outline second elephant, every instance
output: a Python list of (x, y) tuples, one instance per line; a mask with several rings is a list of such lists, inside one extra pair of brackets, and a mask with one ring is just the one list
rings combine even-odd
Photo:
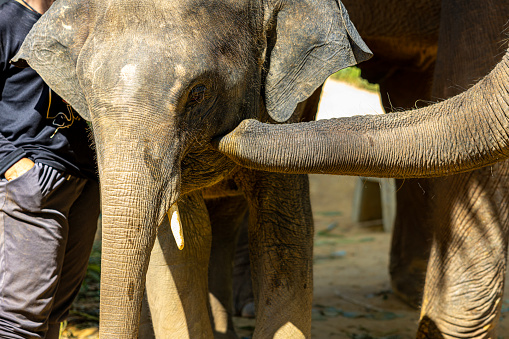
[[(236, 129), (218, 142), (219, 149), (244, 166), (265, 170), (289, 173), (321, 173), (403, 178), (422, 177), (435, 177), (470, 171), (492, 165), (495, 180), (477, 180), (473, 186), (464, 188), (477, 197), (476, 204), (458, 204), (467, 212), (471, 212), (482, 224), (491, 218), (508, 215), (509, 205), (507, 194), (499, 194), (509, 190), (509, 169), (496, 163), (509, 158), (509, 50), (502, 60), (490, 74), (469, 90), (446, 101), (421, 109), (378, 116), (362, 116), (280, 126), (268, 125), (253, 121), (245, 121)], [(500, 312), (504, 282), (509, 224), (503, 216), (501, 224), (486, 224), (478, 228), (445, 229), (452, 232), (464, 232), (462, 237), (444, 247), (436, 246), (432, 250), (430, 259), (436, 270), (428, 273), (427, 281), (440, 287), (425, 291), (418, 334), (418, 338), (482, 338), (493, 334)], [(441, 192), (440, 204), (455, 203), (448, 198), (457, 192)], [(274, 152), (251, 152), (256, 149), (272, 149), (285, 150)], [(461, 209), (450, 218), (464, 218), (467, 214), (461, 214)], [(485, 209), (482, 204), (485, 200), (496, 209)]]

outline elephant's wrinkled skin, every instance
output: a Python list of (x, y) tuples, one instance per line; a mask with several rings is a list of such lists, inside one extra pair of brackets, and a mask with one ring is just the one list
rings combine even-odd
[[(498, 318), (497, 287), (504, 284), (504, 274), (487, 275), (482, 279), (465, 279), (461, 277), (484, 275), (484, 271), (498, 272), (506, 263), (506, 239), (498, 235), (504, 233), (507, 216), (507, 196), (504, 183), (509, 164), (501, 163), (493, 167), (439, 179), (397, 179), (397, 214), (392, 241), (390, 270), (394, 292), (414, 305), (424, 305), (421, 313), (422, 319), (433, 319), (445, 336), (473, 338), (489, 334), (495, 337), (494, 319)], [(345, 4), (360, 33), (375, 54), (374, 58), (360, 65), (364, 77), (379, 84), (384, 108), (389, 111), (422, 107), (432, 101), (446, 99), (467, 89), (490, 71), (500, 60), (504, 54), (509, 5), (504, 1), (497, 0), (481, 1), (477, 0), (461, 1), (451, 0), (416, 2), (386, 0), (376, 4), (372, 0), (351, 1), (346, 0)], [(379, 21), (384, 15), (373, 17), (364, 14), (363, 7), (384, 6), (382, 13), (392, 13), (385, 21)], [(425, 299), (421, 301), (421, 282), (430, 251), (431, 258), (424, 288)], [(477, 254), (481, 249), (492, 248), (489, 258), (481, 259)], [(471, 233), (485, 234), (481, 241)], [(432, 322), (422, 321), (424, 327)], [(458, 295), (458, 291), (470, 291)]]
[[(390, 269), (393, 291), (415, 306), (421, 306), (423, 286), (427, 295), (422, 313), (422, 319), (434, 319), (446, 336), (467, 337), (481, 337), (494, 334), (494, 319), (498, 318), (498, 287), (504, 283), (504, 274), (486, 275), (484, 279), (469, 279), (465, 277), (482, 275), (484, 271), (498, 272), (506, 261), (506, 239), (497, 235), (504, 233), (507, 216), (507, 196), (504, 183), (507, 164), (498, 165), (464, 174), (437, 179), (399, 179), (397, 185), (397, 216), (394, 228)], [(420, 2), (406, 1), (344, 0), (345, 5), (359, 32), (376, 56), (360, 65), (363, 77), (379, 84), (385, 110), (391, 111), (425, 106), (432, 100), (447, 98), (469, 87), (490, 71), (503, 55), (506, 23), (509, 16), (509, 6), (504, 1), (467, 1), (437, 0)], [(490, 248), (490, 255), (482, 261), (476, 254), (485, 248)], [(433, 259), (429, 265), (427, 282), (424, 287), (424, 275), (431, 250)], [(484, 310), (486, 306), (489, 310), (482, 315), (470, 309)], [(484, 234), (482, 241), (471, 233)], [(431, 324), (428, 320), (422, 322), (424, 328)]]
[[(15, 61), (25, 61), (41, 75), (46, 82), (92, 124), (101, 184), (103, 223), (100, 336), (104, 338), (135, 338), (150, 252), (159, 231), (156, 265), (171, 266), (164, 279), (172, 284), (166, 292), (171, 297), (170, 308), (151, 316), (168, 320), (168, 329), (162, 336), (170, 338), (210, 338), (212, 334), (207, 305), (207, 266), (211, 240), (211, 231), (201, 190), (230, 176), (244, 193), (250, 210), (250, 244), (253, 262), (257, 325), (254, 337), (310, 337), (312, 224), (306, 176), (258, 172), (241, 168), (210, 147), (210, 140), (231, 130), (243, 119), (256, 118), (266, 121), (299, 121), (303, 105), (296, 105), (308, 98), (331, 73), (370, 57), (369, 50), (358, 36), (341, 3), (336, 0), (244, 1), (188, 0), (183, 1), (141, 0), (58, 0), (39, 21), (27, 38)], [(181, 207), (185, 246), (182, 252), (168, 239), (166, 212), (176, 204)]]
[[(495, 163), (509, 158), (509, 49), (502, 60), (491, 73), (469, 90), (446, 101), (416, 110), (377, 116), (362, 116), (277, 126), (266, 125), (251, 120), (244, 122), (235, 130), (218, 142), (218, 147), (245, 167), (289, 173), (322, 173), (404, 178), (415, 177), (436, 177), (469, 171), (491, 165), (487, 170), (493, 173), (490, 177), (468, 176), (471, 185), (461, 185), (464, 180), (459, 176), (443, 179), (457, 181), (455, 191), (437, 191), (436, 204), (455, 212), (450, 218), (436, 225), (434, 232), (436, 236), (432, 249), (423, 302), (418, 338), (484, 338), (493, 335), (500, 312), (505, 274), (508, 232), (507, 214), (508, 206), (509, 172), (504, 163)], [(476, 198), (471, 202), (463, 200), (456, 201), (458, 192)], [(256, 149), (276, 149), (285, 151), (273, 152), (255, 152)], [(471, 225), (469, 217), (477, 218)], [(490, 223), (498, 219), (501, 223)]]

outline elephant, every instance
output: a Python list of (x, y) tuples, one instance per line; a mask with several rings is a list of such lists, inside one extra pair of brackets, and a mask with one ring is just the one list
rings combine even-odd
[[(345, 8), (339, 0), (239, 1), (197, 0), (172, 1), (152, 0), (58, 0), (36, 24), (13, 61), (16, 65), (33, 67), (46, 83), (91, 124), (101, 187), (102, 225), (102, 255), (100, 325), (100, 338), (136, 338), (146, 274), (151, 274), (150, 255), (154, 260), (155, 268), (161, 268), (164, 292), (170, 297), (169, 310), (150, 309), (154, 319), (164, 318), (168, 323), (154, 327), (168, 332), (155, 335), (173, 338), (208, 338), (213, 336), (207, 294), (207, 267), (211, 245), (211, 229), (203, 190), (228, 180), (222, 187), (241, 189), (249, 209), (249, 234), (257, 319), (254, 338), (297, 338), (310, 336), (312, 281), (311, 255), (313, 229), (306, 176), (264, 172), (243, 168), (213, 148), (211, 140), (232, 130), (244, 119), (252, 118), (278, 123), (305, 120), (306, 101), (331, 73), (370, 58), (371, 53), (356, 31)], [(152, 302), (150, 287), (157, 289), (156, 281), (147, 285), (148, 303)]]
[[(503, 1), (476, 1), (429, 0), (424, 2), (403, 1), (343, 0), (360, 34), (374, 53), (373, 58), (359, 65), (362, 71), (362, 76), (371, 82), (379, 84), (383, 106), (388, 111), (422, 107), (438, 99), (444, 99), (467, 88), (491, 69), (503, 55), (502, 33), (509, 15), (509, 7)], [(414, 307), (421, 307), (425, 276), (429, 256), (433, 246), (447, 247), (463, 238), (462, 232), (452, 232), (456, 229), (481, 228), (494, 225), (500, 228), (504, 216), (498, 212), (482, 218), (475, 216), (474, 204), (481, 204), (484, 210), (495, 210), (497, 203), (473, 193), (481, 187), (488, 194), (495, 189), (497, 180), (490, 169), (482, 169), (476, 172), (446, 179), (412, 178), (397, 179), (397, 216), (395, 221), (390, 258), (390, 271), (392, 287), (395, 294)], [(443, 269), (441, 262), (431, 262), (430, 272), (439, 272), (440, 278), (429, 279), (426, 289), (430, 291), (447, 290), (437, 284), (450, 272), (454, 272), (458, 264), (450, 260), (451, 269)], [(445, 191), (454, 203), (438, 202), (438, 196), (443, 196)], [(500, 262), (505, 262), (502, 246), (498, 256)], [(466, 218), (451, 218), (459, 213), (465, 214)], [(470, 205), (465, 212), (460, 212), (464, 205)], [(443, 299), (438, 302), (445, 308)]]
[[(509, 164), (503, 163), (471, 172), (439, 179), (397, 179), (397, 218), (394, 226), (390, 268), (392, 287), (396, 294), (415, 306), (422, 306), (421, 319), (434, 319), (445, 337), (482, 337), (488, 333), (495, 337), (494, 325), (474, 332), (471, 328), (481, 329), (483, 323), (491, 323), (487, 318), (498, 318), (499, 307), (486, 313), (487, 317), (478, 317), (471, 309), (483, 304), (493, 307), (496, 297), (493, 286), (503, 284), (505, 277), (502, 272), (493, 278), (493, 284), (487, 284), (485, 280), (460, 280), (458, 276), (478, 276), (484, 271), (503, 272), (499, 268), (506, 265), (506, 237), (498, 236), (505, 233), (507, 195), (501, 182)], [(389, 111), (394, 107), (408, 109), (451, 97), (467, 89), (486, 74), (501, 60), (506, 44), (502, 43), (509, 15), (509, 6), (503, 1), (467, 1), (444, 0), (423, 2), (411, 9), (404, 2), (396, 4), (410, 14), (410, 20), (405, 21), (403, 16), (396, 14), (396, 23), (401, 19), (406, 35), (379, 33), (375, 18), (366, 24), (365, 16), (353, 7), (348, 7), (359, 32), (375, 54), (374, 58), (360, 65), (363, 77), (379, 83), (384, 107)], [(473, 231), (493, 236), (485, 237), (485, 246), (499, 250), (491, 252), (491, 257), (481, 265), (473, 265), (480, 260), (474, 254), (479, 246), (475, 237), (465, 236)], [(466, 302), (468, 296), (457, 297), (458, 290), (484, 296), (480, 299), (472, 296), (473, 303)], [(401, 13), (387, 1), (388, 12)], [(350, 4), (361, 6), (366, 2), (360, 1)], [(389, 21), (387, 27), (394, 27), (395, 21)], [(391, 41), (384, 47), (378, 46), (387, 40)], [(426, 266), (428, 274), (424, 285), (424, 275)], [(454, 253), (471, 253), (461, 257)], [(462, 316), (451, 315), (451, 309)], [(415, 15), (415, 9), (421, 10), (420, 15)], [(424, 299), (421, 292), (424, 288)]]
[[(504, 39), (503, 32), (509, 14), (509, 8), (504, 1), (476, 1), (430, 0), (418, 3), (410, 1), (387, 1), (377, 2), (369, 0), (353, 1), (345, 0), (345, 4), (350, 12), (350, 16), (362, 37), (374, 52), (375, 57), (360, 66), (363, 78), (380, 85), (382, 102), (387, 112), (424, 106), (434, 101), (445, 99), (466, 89), (491, 70), (504, 53), (503, 45), (498, 42)], [(489, 180), (490, 171), (482, 170), (474, 174), (466, 174), (455, 179), (397, 179), (397, 216), (395, 222), (390, 257), (390, 271), (392, 287), (395, 294), (412, 306), (419, 307), (421, 303), (425, 272), (434, 239), (448, 240), (450, 236), (435, 235), (430, 226), (438, 224), (455, 213), (460, 201), (466, 201), (469, 194), (466, 190), (459, 190), (458, 186), (476, 186), (479, 177), (483, 181)], [(436, 202), (434, 197), (444, 192), (457, 192), (457, 196), (450, 198), (458, 202), (446, 208)], [(450, 228), (480, 227), (471, 214), (466, 224), (451, 222)], [(378, 7), (374, 16), (364, 9)], [(502, 217), (491, 219), (490, 223), (499, 223)], [(471, 195), (469, 204), (474, 204), (477, 198)], [(482, 203), (488, 208), (494, 207), (486, 200)], [(430, 285), (428, 289), (438, 289)]]
[[(373, 83), (379, 84), (383, 106), (389, 112), (395, 107), (408, 109), (418, 104), (422, 106), (432, 100), (431, 90), (437, 55), (439, 34), (441, 22), (441, 0), (429, 0), (417, 3), (410, 0), (397, 1), (393, 0), (344, 0), (343, 2), (360, 35), (374, 53), (372, 58), (358, 65), (362, 72), (362, 77)], [(428, 183), (423, 179), (398, 180), (397, 201), (397, 217), (394, 225), (390, 269), (391, 280), (394, 293), (410, 305), (416, 308), (420, 306), (426, 268), (430, 251), (432, 233), (426, 225), (428, 221), (426, 215), (431, 209), (428, 202), (431, 196)], [(250, 299), (249, 295), (236, 291), (236, 312), (240, 313), (242, 308)], [(249, 285), (249, 274), (239, 277), (236, 285)], [(242, 262), (249, 261), (245, 254), (240, 253)], [(458, 17), (450, 15), (446, 18)], [(242, 267), (245, 272), (249, 268)], [(241, 249), (246, 245), (242, 242)]]
[[(446, 99), (468, 88), (492, 69), (500, 60), (504, 52), (503, 40), (509, 14), (509, 6), (503, 1), (480, 1), (430, 0), (417, 3), (413, 1), (374, 1), (368, 0), (352, 1), (344, 0), (345, 5), (359, 32), (374, 54), (373, 58), (359, 65), (363, 77), (380, 85), (382, 102), (387, 112), (426, 106), (433, 101)], [(397, 179), (397, 214), (394, 227), (390, 256), (390, 276), (394, 293), (412, 306), (420, 308), (424, 289), (436, 295), (439, 289), (444, 296), (455, 291), (445, 288), (441, 281), (455, 278), (453, 274), (462, 265), (470, 266), (468, 261), (463, 262), (449, 260), (446, 265), (439, 261), (427, 262), (431, 252), (441, 246), (442, 250), (462, 241), (465, 229), (501, 228), (505, 215), (500, 211), (479, 217), (479, 210), (497, 210), (500, 203), (494, 200), (484, 198), (478, 193), (481, 189), (486, 197), (496, 191), (505, 194), (497, 188), (499, 180), (489, 167), (470, 173), (444, 178)], [(505, 262), (505, 254), (501, 246), (493, 269)], [(426, 269), (439, 277), (429, 277), (425, 287), (424, 282)], [(445, 298), (437, 300), (443, 310), (454, 305), (445, 305)], [(471, 286), (472, 290), (479, 290), (479, 286)], [(467, 240), (462, 247), (471, 246)], [(371, 12), (365, 8), (378, 8)]]
[[(349, 8), (352, 18), (363, 37), (375, 54), (375, 58), (360, 65), (363, 77), (379, 83), (384, 106), (389, 112), (393, 107), (408, 109), (453, 96), (468, 88), (492, 69), (504, 53), (503, 34), (509, 14), (509, 7), (504, 1), (462, 1), (445, 0), (423, 2), (411, 9), (403, 2), (396, 5), (404, 8), (410, 19), (405, 21), (403, 16), (396, 14), (396, 21), (389, 21), (388, 27), (403, 26), (405, 35), (381, 33), (375, 28), (381, 25), (365, 24), (364, 14), (357, 18), (355, 8)], [(459, 266), (470, 263), (451, 260), (444, 266), (440, 261), (433, 261), (427, 265), (429, 255), (439, 247), (446, 248), (452, 244), (461, 242), (465, 235), (460, 230), (491, 227), (501, 228), (505, 216), (501, 212), (486, 214), (481, 219), (475, 210), (496, 210), (499, 202), (481, 197), (477, 192), (482, 189), (488, 195), (497, 190), (498, 180), (489, 168), (444, 179), (397, 179), (397, 215), (394, 227), (391, 252), (390, 269), (392, 286), (395, 293), (413, 306), (420, 306), (422, 302), (422, 290), (433, 291), (441, 290), (444, 295), (455, 292), (444, 288), (440, 283), (449, 272), (457, 271)], [(424, 276), (426, 265), (430, 273), (441, 275), (437, 278), (428, 278), (424, 287)], [(500, 246), (498, 263), (505, 263), (505, 254)], [(383, 3), (389, 8), (388, 12), (401, 13), (397, 8), (391, 8), (391, 1)], [(437, 197), (443, 197), (446, 192), (448, 201), (439, 201)], [(442, 308), (447, 308), (443, 299), (438, 302)], [(390, 39), (385, 48), (378, 45)], [(477, 286), (471, 286), (472, 290), (479, 290)], [(462, 247), (469, 247), (468, 240)], [(398, 20), (402, 21), (402, 25), (397, 24)], [(414, 12), (420, 10), (420, 15)]]
[[(464, 190), (478, 196), (472, 212), (481, 226), (455, 229), (447, 226), (454, 220), (446, 220), (436, 226), (435, 233), (450, 232), (453, 243), (438, 240), (431, 253), (425, 285), (438, 286), (435, 290), (425, 289), (417, 338), (485, 338), (493, 335), (500, 312), (504, 284), (509, 226), (506, 218), (508, 211), (507, 191), (509, 187), (509, 171), (504, 162), (509, 156), (509, 86), (509, 49), (503, 58), (489, 74), (470, 89), (449, 99), (424, 108), (377, 116), (370, 115), (285, 125), (271, 125), (249, 120), (244, 121), (232, 132), (216, 141), (216, 147), (243, 166), (261, 170), (288, 173), (314, 173), (405, 178), (419, 178), (438, 177), (467, 172), (491, 166), (493, 177), (489, 183), (478, 181), (474, 191), (468, 185)], [(458, 192), (441, 192), (437, 198), (438, 203), (447, 205), (456, 202), (449, 199)], [(496, 208), (487, 211), (483, 205), (485, 199)], [(500, 218), (501, 223), (484, 225), (491, 218)], [(469, 214), (459, 212), (451, 218), (466, 218)], [(444, 180), (462, 180), (453, 176)], [(469, 207), (467, 200), (461, 207), (465, 209)]]

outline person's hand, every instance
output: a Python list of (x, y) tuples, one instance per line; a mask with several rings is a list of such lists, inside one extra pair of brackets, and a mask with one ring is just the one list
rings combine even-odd
[(7, 170), (4, 174), (5, 178), (9, 181), (13, 180), (19, 177), (28, 171), (35, 165), (33, 161), (27, 158), (22, 158), (16, 163)]

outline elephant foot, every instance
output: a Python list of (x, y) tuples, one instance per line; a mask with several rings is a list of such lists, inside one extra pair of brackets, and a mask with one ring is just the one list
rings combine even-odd
[(431, 319), (426, 316), (425, 316), (420, 320), (419, 324), (418, 333), (417, 331), (416, 339), (442, 339), (444, 338), (442, 334), (439, 330), (437, 326)]
[(425, 278), (425, 271), (419, 270), (412, 272), (405, 272), (393, 273), (391, 277), (391, 283), (394, 294), (400, 299), (412, 308), (419, 309), (422, 301), (423, 290)]

